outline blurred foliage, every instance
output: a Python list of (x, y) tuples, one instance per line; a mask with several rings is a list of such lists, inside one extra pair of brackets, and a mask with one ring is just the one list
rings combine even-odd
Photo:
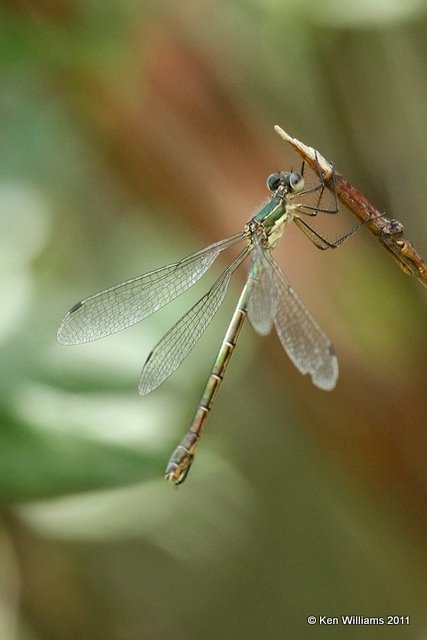
[(163, 467), (192, 414), (246, 271), (236, 276), (223, 310), (181, 369), (156, 392), (142, 400), (136, 390), (140, 368), (151, 347), (206, 286), (206, 281), (140, 327), (93, 344), (67, 349), (54, 343), (59, 319), (75, 300), (116, 282), (172, 261), (241, 229), (265, 196), (265, 177), (272, 171), (300, 162), (272, 131), (276, 123), (325, 155), (382, 210), (401, 220), (420, 253), (427, 254), (425, 212), (427, 20), (426, 1), (338, 1), (185, 0), (179, 3), (122, 1), (4, 0), (0, 5), (0, 297), (0, 497), (2, 508), (0, 539), (0, 640), (227, 638), (343, 637), (342, 627), (308, 626), (308, 615), (412, 616), (410, 626), (346, 627), (345, 637), (423, 638), (427, 632), (425, 539), (427, 532), (426, 341), (425, 291), (404, 275), (364, 229), (338, 252), (319, 253), (293, 228), (275, 252), (295, 287), (336, 345), (340, 361), (340, 381), (334, 393), (321, 393), (293, 369), (273, 336), (261, 340), (246, 327), (187, 483), (176, 492), (162, 483)]

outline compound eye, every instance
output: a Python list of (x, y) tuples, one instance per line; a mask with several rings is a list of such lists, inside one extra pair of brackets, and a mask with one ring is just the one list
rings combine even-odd
[(302, 191), (304, 187), (304, 180), (303, 176), (299, 173), (295, 172), (291, 172), (289, 175), (288, 184), (289, 182), (289, 187), (291, 191), (296, 193)]
[(281, 175), (278, 171), (277, 173), (272, 174), (268, 177), (267, 182), (267, 186), (269, 190), (273, 192), (276, 191), (280, 184), (281, 180)]

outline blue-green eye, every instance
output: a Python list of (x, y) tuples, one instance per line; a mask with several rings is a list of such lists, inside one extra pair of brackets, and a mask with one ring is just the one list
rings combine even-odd
[(290, 191), (294, 192), (295, 193), (302, 191), (304, 187), (304, 180), (303, 176), (299, 173), (295, 172), (291, 172), (288, 176), (288, 183)]
[(280, 184), (282, 178), (282, 174), (278, 172), (277, 172), (270, 175), (267, 180), (267, 186), (269, 190), (273, 192), (276, 191)]

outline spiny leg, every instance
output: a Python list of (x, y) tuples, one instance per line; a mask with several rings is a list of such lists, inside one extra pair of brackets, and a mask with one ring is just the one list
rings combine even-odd
[(337, 248), (356, 233), (359, 229), (367, 223), (380, 217), (386, 214), (383, 214), (373, 217), (369, 220), (366, 220), (358, 224), (347, 232), (340, 236), (334, 240), (331, 240), (325, 237), (312, 227), (296, 213), (293, 217), (294, 222), (317, 248), (324, 250), (331, 248)]
[[(299, 193), (298, 196), (300, 197), (319, 191), (316, 204), (314, 205), (310, 205), (302, 203), (298, 203), (294, 205), (294, 208), (303, 213), (310, 216), (316, 216), (319, 212), (334, 215), (339, 211), (339, 207), (335, 189), (335, 177), (334, 170), (332, 170), (332, 177), (333, 187), (332, 191), (334, 198), (334, 203), (332, 207), (320, 207), (325, 189), (327, 188), (324, 181), (324, 177), (321, 173), (321, 169), (318, 161), (317, 152), (316, 150), (315, 155), (317, 166), (317, 173), (319, 176), (319, 183)], [(303, 163), (301, 173), (303, 176), (304, 162)]]
[[(326, 186), (318, 160), (317, 150), (315, 156), (317, 166), (317, 170), (320, 180), (319, 184), (298, 194), (302, 196), (319, 190), (320, 191), (316, 206), (305, 205), (302, 203), (297, 203), (293, 205), (293, 209), (305, 215), (313, 217), (319, 213), (336, 214), (339, 210), (339, 206), (335, 188), (335, 173), (333, 167), (331, 177), (334, 186), (331, 190), (334, 196), (334, 204), (333, 208), (319, 207)], [(356, 233), (360, 228), (371, 220), (366, 220), (358, 224), (345, 233), (334, 240), (330, 240), (308, 224), (298, 213), (293, 215), (293, 219), (297, 225), (317, 248), (324, 250), (331, 248), (337, 248)], [(384, 213), (371, 219), (373, 220), (379, 217), (383, 217)], [(301, 172), (303, 176), (304, 161)]]

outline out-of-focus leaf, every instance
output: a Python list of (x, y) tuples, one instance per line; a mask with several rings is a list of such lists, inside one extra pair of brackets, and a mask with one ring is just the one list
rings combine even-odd
[(9, 415), (1, 413), (0, 421), (0, 500), (4, 503), (57, 496), (89, 490), (112, 487), (150, 479), (162, 474), (165, 461), (164, 456), (116, 445), (95, 442), (83, 437), (74, 437), (67, 434), (43, 433)]

